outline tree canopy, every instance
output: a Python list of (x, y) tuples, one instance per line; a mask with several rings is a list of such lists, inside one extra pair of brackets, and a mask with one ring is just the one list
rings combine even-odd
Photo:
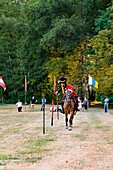
[(51, 92), (53, 88), (53, 77), (56, 76), (57, 80), (60, 75), (67, 75), (68, 82), (74, 86), (77, 91), (81, 90), (81, 95), (84, 95), (84, 92), (87, 88), (87, 80), (88, 74), (91, 74), (99, 83), (98, 93), (103, 95), (113, 93), (112, 87), (113, 53), (113, 8), (111, 0), (106, 1), (102, 0), (66, 0), (13, 0), (1, 0), (0, 3), (0, 65), (0, 74), (6, 83), (7, 90), (5, 93), (0, 86), (0, 96), (3, 96), (7, 102), (16, 102), (18, 98), (24, 101), (24, 78), (26, 74), (28, 87), (27, 96), (27, 100), (28, 102), (33, 94), (40, 100), (43, 93), (45, 94), (50, 103), (52, 97), (55, 98)]

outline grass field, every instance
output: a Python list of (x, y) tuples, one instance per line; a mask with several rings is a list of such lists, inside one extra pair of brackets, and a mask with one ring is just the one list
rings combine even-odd
[[(16, 162), (36, 162), (36, 161), (41, 159), (41, 155), (43, 152), (47, 152), (51, 150), (50, 149), (46, 149), (46, 145), (50, 142), (56, 140), (50, 136), (51, 132), (45, 128), (47, 134), (43, 135), (43, 114), (40, 110), (41, 105), (36, 105), (34, 111), (30, 112), (29, 106), (23, 106), (23, 112), (17, 112), (17, 107), (14, 105), (1, 105), (0, 108), (0, 158), (0, 165), (5, 165), (9, 162), (13, 161)], [(47, 117), (50, 116), (49, 121), (51, 120), (51, 112), (50, 115), (46, 115), (46, 120), (48, 119)], [(49, 112), (50, 105), (45, 108)], [(48, 123), (50, 122), (45, 122)]]
[(40, 111), (41, 105), (36, 104), (34, 111), (30, 112), (29, 106), (23, 106), (23, 111), (18, 113), (16, 105), (0, 105), (0, 170), (60, 170), (58, 169), (65, 170), (63, 169), (70, 170), (78, 170), (112, 170), (113, 165), (112, 161), (113, 149), (113, 110), (109, 110), (109, 112), (105, 114), (103, 108), (89, 108), (87, 112), (83, 110), (77, 113), (77, 115), (75, 116), (73, 128), (71, 132), (65, 129), (65, 122), (64, 115), (60, 113), (59, 116), (59, 120), (58, 120), (56, 111), (54, 114), (53, 126), (51, 126), (51, 118), (50, 105), (46, 105), (45, 118), (45, 134), (43, 134), (43, 113), (44, 112)]

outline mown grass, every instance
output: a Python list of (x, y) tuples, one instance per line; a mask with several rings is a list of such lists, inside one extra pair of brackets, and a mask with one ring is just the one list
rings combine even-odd
[(108, 144), (113, 145), (113, 141), (108, 141)]
[(83, 134), (79, 134), (75, 136), (77, 137), (76, 138), (80, 140), (80, 141), (84, 141), (89, 137), (87, 135)]
[(109, 134), (109, 136), (108, 140), (107, 140), (109, 145), (113, 145), (113, 134)]
[(28, 157), (24, 160), (27, 162), (35, 163), (43, 158), (40, 157), (30, 157), (32, 158)]
[(24, 148), (22, 149), (24, 150), (18, 151), (18, 155), (19, 153), (20, 157), (23, 157), (25, 162), (30, 162), (34, 163), (42, 159), (42, 153), (49, 152), (53, 150), (48, 147), (50, 145), (47, 143), (55, 141), (54, 140), (54, 139), (48, 136), (44, 137), (43, 137), (39, 139), (34, 138), (23, 143), (20, 145)]
[(103, 124), (103, 122), (99, 120), (99, 118), (95, 116), (97, 115), (93, 115), (92, 118), (92, 122), (96, 129), (97, 128), (99, 130), (101, 130), (101, 133), (106, 134), (105, 140), (104, 138), (103, 141), (104, 139), (104, 144), (106, 144), (113, 145), (113, 135), (110, 133), (109, 133), (111, 126)]
[(0, 160), (13, 160), (11, 159), (15, 160), (13, 159), (18, 159), (16, 156), (7, 154), (0, 154)]
[(94, 115), (92, 115), (92, 124), (95, 125), (96, 128), (98, 129), (102, 129), (103, 127), (102, 122)]
[(12, 160), (18, 160), (19, 158), (17, 156), (9, 154), (0, 154), (0, 166), (5, 166), (7, 163), (8, 162)]
[(30, 140), (29, 142), (29, 140), (20, 144), (21, 148), (21, 151), (18, 151), (14, 154), (16, 155), (0, 154), (0, 158), (1, 162), (0, 161), (0, 166), (5, 166), (8, 162), (12, 160), (13, 162), (15, 159), (15, 163), (22, 162), (29, 162), (34, 163), (42, 159), (42, 153), (49, 152), (53, 150), (48, 147), (50, 145), (47, 143), (55, 141), (54, 140), (54, 139), (48, 136), (44, 137), (43, 137), (39, 139), (35, 139), (35, 138)]
[[(36, 135), (42, 132), (42, 123), (41, 125), (42, 117), (42, 112), (38, 111), (40, 110), (40, 106), (37, 105), (35, 108), (37, 110), (33, 112), (22, 111), (21, 113), (17, 112), (17, 107), (10, 105), (1, 105), (0, 108), (0, 112), (3, 114), (0, 114), (0, 123), (1, 127), (0, 134), (0, 146), (1, 144), (0, 151), (0, 166), (4, 166), (11, 162), (19, 163), (20, 162), (29, 162), (33, 163), (38, 161), (42, 159), (43, 154), (52, 150), (49, 146), (49, 142), (54, 142), (55, 138), (53, 136), (53, 138), (49, 135)], [(12, 153), (14, 154), (7, 154), (7, 151)]]
[[(2, 106), (3, 109), (0, 116), (0, 129), (1, 127), (0, 134), (0, 146), (1, 144), (0, 151), (1, 155), (0, 156), (0, 166), (2, 166), (7, 165), (7, 164), (12, 162), (17, 163), (23, 163), (27, 162), (34, 163), (42, 159), (43, 159), (43, 155), (50, 152), (54, 149), (54, 145), (51, 143), (57, 140), (55, 139), (58, 137), (57, 133), (60, 134), (60, 132), (58, 132), (57, 127), (53, 129), (53, 127), (51, 131), (50, 125), (48, 122), (50, 122), (49, 117), (50, 119), (49, 110), (49, 106), (48, 108), (48, 112), (46, 115), (47, 121), (48, 124), (46, 128), (46, 133), (48, 134), (43, 135), (41, 134), (43, 129), (42, 126), (42, 112), (39, 111), (40, 109), (40, 105), (39, 108), (35, 107), (36, 110), (39, 110), (35, 112), (25, 112), (19, 113), (17, 112), (17, 108), (14, 106), (8, 106)], [(81, 133), (77, 134), (73, 134), (72, 137), (73, 138), (77, 139), (82, 142), (88, 139), (89, 132), (90, 128), (96, 128), (105, 131), (109, 130), (109, 127), (105, 127), (99, 119), (93, 114), (93, 110), (92, 108), (91, 119), (92, 120), (90, 123), (86, 121), (87, 122), (83, 122), (79, 125), (81, 129)], [(113, 138), (109, 139), (108, 144), (113, 144), (112, 139)], [(64, 124), (60, 126), (60, 130), (64, 129)], [(14, 153), (9, 155), (7, 154), (1, 154), (3, 153), (7, 153), (7, 151), (10, 153)], [(10, 109), (5, 109), (5, 107), (9, 108)], [(77, 125), (76, 128), (77, 130)]]
[(29, 140), (31, 141), (27, 141), (21, 144), (26, 148), (25, 150), (17, 152), (20, 154), (29, 154), (38, 153), (47, 152), (51, 150), (47, 148), (46, 147), (48, 143), (48, 142), (52, 142), (55, 140), (52, 138), (50, 138), (46, 136), (46, 137), (38, 139), (34, 139), (36, 138)]
[(111, 126), (107, 125), (103, 124), (103, 123), (97, 116), (93, 114), (92, 117), (92, 126), (95, 126), (95, 128), (99, 129), (105, 132), (105, 131), (109, 131), (110, 127)]

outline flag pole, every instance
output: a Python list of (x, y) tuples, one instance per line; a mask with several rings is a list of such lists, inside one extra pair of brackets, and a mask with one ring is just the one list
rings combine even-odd
[[(58, 104), (58, 93), (57, 95), (57, 99), (56, 97), (57, 103), (57, 118), (59, 121), (59, 117)], [(54, 75), (54, 92), (56, 92), (56, 77)]]
[(58, 93), (57, 95), (57, 118), (59, 121), (59, 114), (58, 101)]
[(26, 110), (26, 97), (27, 87), (27, 83), (26, 74), (25, 77), (25, 112)]
[(26, 91), (25, 93), (25, 112), (26, 110)]

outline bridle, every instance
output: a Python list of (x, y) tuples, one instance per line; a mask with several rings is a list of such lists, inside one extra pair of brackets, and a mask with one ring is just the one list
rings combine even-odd
[(66, 92), (66, 96), (65, 101), (69, 103), (71, 103), (72, 95), (72, 91), (70, 90), (66, 90), (65, 94)]

